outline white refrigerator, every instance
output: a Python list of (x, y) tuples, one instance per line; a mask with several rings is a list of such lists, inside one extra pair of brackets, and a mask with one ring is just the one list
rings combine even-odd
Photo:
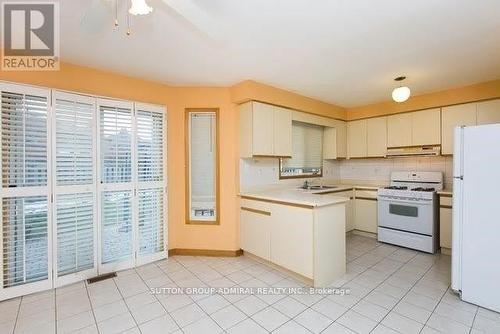
[(460, 294), (462, 300), (496, 311), (500, 313), (500, 124), (459, 127), (455, 128), (454, 143), (452, 237), (452, 289)]

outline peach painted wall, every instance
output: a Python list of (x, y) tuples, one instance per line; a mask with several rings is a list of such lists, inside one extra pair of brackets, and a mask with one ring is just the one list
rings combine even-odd
[(496, 98), (500, 98), (500, 80), (496, 80), (453, 89), (415, 96), (410, 97), (410, 99), (402, 103), (397, 103), (393, 101), (389, 101), (370, 105), (347, 109), (347, 120), (352, 120), (370, 117), (380, 116), (409, 111), (418, 110), (451, 105)]

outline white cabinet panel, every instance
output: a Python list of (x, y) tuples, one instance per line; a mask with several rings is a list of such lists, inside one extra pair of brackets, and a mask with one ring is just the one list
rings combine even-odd
[(377, 117), (373, 118), (367, 119), (367, 126), (366, 124), (367, 132), (367, 156), (372, 157), (382, 157), (386, 155), (387, 147), (387, 117)]
[(335, 123), (335, 127), (337, 134), (337, 158), (346, 158), (347, 156), (347, 122), (337, 120), (337, 121), (333, 122)]
[(348, 157), (351, 158), (367, 157), (367, 120), (358, 120), (354, 121), (348, 122), (347, 127), (347, 141)]
[(440, 247), (451, 248), (452, 246), (452, 209), (450, 208), (445, 208), (441, 207), (440, 210)]
[(377, 233), (377, 201), (374, 199), (369, 199), (355, 198), (355, 221), (354, 228), (358, 230), (373, 233)]
[(241, 248), (245, 251), (247, 251), (266, 260), (270, 260), (270, 226), (271, 220), (270, 213), (265, 211), (260, 212), (243, 206), (241, 209), (240, 221), (241, 227)]
[(476, 113), (477, 103), (467, 103), (469, 104), (464, 104), (446, 107), (442, 107), (442, 123), (441, 127), (442, 145), (442, 154), (453, 154), (454, 130), (456, 126), (476, 125)]
[(289, 206), (272, 204), (271, 207), (272, 216), (271, 233), (271, 261), (277, 264), (302, 275), (309, 278), (313, 278), (313, 261), (314, 257), (313, 250), (313, 210)]
[(323, 133), (323, 159), (337, 159), (337, 132), (336, 128), (330, 127), (325, 127)]
[(477, 103), (477, 125), (486, 124), (500, 123), (500, 99), (495, 100), (487, 101)]
[(253, 102), (253, 129), (252, 133), (253, 143), (253, 149), (252, 151), (253, 155), (257, 155), (270, 156), (274, 155), (274, 106), (257, 102)]
[(273, 134), (274, 150), (273, 155), (278, 156), (288, 156), (288, 157), (292, 155), (292, 122), (291, 111), (287, 109), (278, 107), (274, 107)]
[(403, 114), (392, 115), (387, 117), (387, 147), (395, 147), (412, 146), (412, 118), (411, 113), (405, 113)]
[(441, 124), (440, 108), (434, 108), (415, 112), (411, 113), (412, 119), (412, 146), (425, 145), (431, 145), (440, 144), (441, 142), (440, 136)]
[(354, 206), (353, 191), (345, 191), (336, 193), (335, 192), (335, 196), (350, 198), (350, 200), (346, 203), (345, 214), (345, 219), (346, 221), (345, 226), (346, 232), (348, 232), (354, 229)]

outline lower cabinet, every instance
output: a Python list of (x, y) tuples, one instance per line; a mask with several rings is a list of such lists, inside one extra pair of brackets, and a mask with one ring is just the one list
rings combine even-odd
[(355, 227), (354, 226), (354, 205), (353, 192), (354, 191), (350, 190), (348, 191), (336, 192), (335, 194), (336, 196), (350, 198), (350, 199), (346, 204), (346, 216), (345, 218), (346, 222), (345, 226), (346, 228), (346, 232), (352, 231)]
[(361, 231), (373, 233), (377, 233), (377, 229), (378, 225), (377, 220), (377, 213), (378, 207), (376, 197), (376, 191), (356, 191), (354, 203), (354, 228)]
[(251, 201), (243, 199), (241, 200), (240, 219), (240, 227), (241, 231), (240, 236), (241, 248), (266, 260), (270, 260), (270, 245), (271, 223), (271, 218), (270, 205), (264, 202)]
[(440, 196), (440, 208), (439, 212), (440, 230), (440, 247), (445, 248), (451, 249), (452, 245), (452, 198), (448, 197)]
[(273, 217), (273, 221), (271, 225), (271, 262), (275, 263), (290, 270), (309, 278), (313, 278), (313, 261), (314, 257), (313, 250), (313, 228), (314, 224), (313, 217), (313, 210), (303, 208), (273, 204), (271, 209)]

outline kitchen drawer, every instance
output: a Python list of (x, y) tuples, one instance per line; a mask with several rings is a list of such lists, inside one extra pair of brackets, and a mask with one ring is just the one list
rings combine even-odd
[(377, 197), (377, 190), (372, 190), (356, 189), (355, 192), (355, 197), (358, 198), (365, 198), (376, 199)]
[(242, 208), (254, 210), (261, 211), (264, 213), (271, 213), (271, 203), (263, 201), (253, 200), (242, 198), (240, 201), (240, 207)]

